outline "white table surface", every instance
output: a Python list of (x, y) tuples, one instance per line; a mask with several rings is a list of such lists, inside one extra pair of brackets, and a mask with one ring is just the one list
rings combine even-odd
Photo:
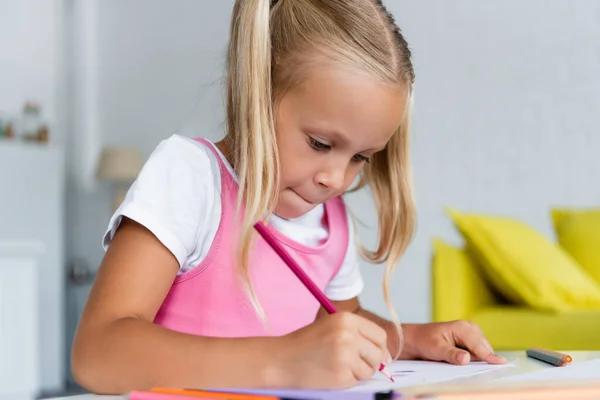
[[(515, 367), (504, 368), (466, 378), (462, 378), (458, 380), (461, 384), (468, 382), (476, 383), (493, 381), (496, 379), (508, 376), (524, 374), (547, 368), (558, 368), (550, 365), (527, 357), (524, 352), (498, 352), (510, 361), (516, 361)], [(82, 394), (73, 396), (46, 398), (56, 400), (126, 400), (128, 396), (111, 396), (88, 394)], [(600, 358), (600, 351), (564, 351), (573, 357), (573, 364)], [(600, 379), (600, 369), (597, 374), (598, 379)]]

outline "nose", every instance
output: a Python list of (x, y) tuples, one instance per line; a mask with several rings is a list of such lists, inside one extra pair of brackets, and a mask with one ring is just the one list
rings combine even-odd
[(315, 179), (316, 182), (319, 186), (332, 192), (341, 192), (344, 188), (345, 179), (346, 171), (346, 163), (337, 163), (332, 165), (328, 165), (325, 169), (316, 174)]

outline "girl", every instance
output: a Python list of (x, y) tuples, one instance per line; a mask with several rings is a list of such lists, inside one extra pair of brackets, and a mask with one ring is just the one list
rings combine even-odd
[[(228, 57), (227, 104), (227, 133), (219, 143), (174, 136), (159, 144), (110, 222), (104, 240), (106, 253), (73, 342), (72, 370), (78, 382), (92, 392), (119, 393), (156, 386), (189, 387), (257, 387), (346, 388), (371, 377), (390, 352), (396, 358), (418, 358), (466, 364), (473, 357), (492, 363), (502, 363), (477, 327), (464, 321), (400, 326), (362, 309), (357, 298), (363, 286), (359, 270), (352, 223), (341, 198), (360, 173), (360, 185), (371, 185), (379, 213), (380, 242), (375, 252), (363, 252), (369, 261), (386, 263), (384, 294), (389, 305), (387, 284), (393, 269), (411, 239), (415, 219), (409, 163), (409, 122), (414, 74), (407, 42), (380, 0), (237, 0), (233, 10)], [(253, 224), (262, 219), (283, 245), (342, 312), (329, 316), (269, 247), (254, 233)]]

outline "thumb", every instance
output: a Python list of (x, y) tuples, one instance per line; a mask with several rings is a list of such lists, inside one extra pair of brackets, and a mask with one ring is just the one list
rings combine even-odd
[(470, 363), (470, 354), (468, 351), (454, 347), (449, 347), (446, 352), (446, 361), (452, 364), (460, 365), (464, 365)]

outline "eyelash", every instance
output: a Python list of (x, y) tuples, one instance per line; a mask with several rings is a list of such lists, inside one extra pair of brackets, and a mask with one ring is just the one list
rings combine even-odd
[[(310, 147), (314, 149), (315, 151), (319, 151), (330, 150), (331, 146), (321, 142), (311, 137), (310, 139), (309, 137), (309, 143)], [(364, 156), (359, 154), (356, 154), (353, 159), (354, 162), (365, 162), (369, 163), (371, 162), (370, 158)]]

